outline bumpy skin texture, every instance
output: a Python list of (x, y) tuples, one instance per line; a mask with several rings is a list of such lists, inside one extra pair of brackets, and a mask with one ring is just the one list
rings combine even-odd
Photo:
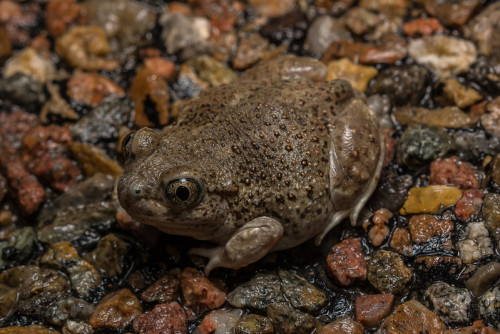
[[(145, 128), (138, 131), (125, 145), (125, 170), (119, 182), (118, 193), (121, 204), (130, 215), (141, 222), (152, 225), (166, 233), (189, 236), (202, 240), (210, 240), (222, 246), (211, 251), (195, 250), (193, 253), (211, 257), (206, 272), (216, 267), (238, 268), (258, 260), (269, 251), (293, 247), (318, 234), (317, 242), (335, 225), (350, 214), (352, 223), (376, 185), (383, 160), (383, 149), (377, 121), (359, 93), (354, 91), (348, 82), (341, 80), (319, 83), (298, 79), (289, 81), (263, 82), (241, 80), (233, 84), (211, 89), (189, 102), (181, 112), (177, 123), (166, 127), (160, 132)], [(196, 181), (176, 193), (182, 198), (174, 202), (165, 188), (178, 189), (174, 180), (183, 178)], [(196, 196), (197, 183), (201, 185), (200, 195)]]

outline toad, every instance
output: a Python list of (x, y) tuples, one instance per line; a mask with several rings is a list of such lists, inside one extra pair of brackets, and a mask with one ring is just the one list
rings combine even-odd
[(192, 249), (191, 253), (210, 258), (205, 270), (207, 274), (216, 266), (237, 269), (257, 261), (269, 252), (294, 247), (315, 236), (318, 245), (329, 230), (348, 216), (354, 225), (359, 213), (376, 186), (383, 163), (383, 143), (375, 115), (366, 104), (362, 94), (354, 90), (347, 81), (339, 80), (319, 83), (304, 79), (269, 81), (244, 80), (210, 89), (188, 102), (180, 112), (176, 123), (167, 126), (160, 131), (144, 128), (127, 136), (122, 144), (125, 161), (124, 172), (119, 181), (118, 192), (121, 205), (135, 219), (170, 234), (187, 236), (216, 243), (217, 247), (209, 249)]

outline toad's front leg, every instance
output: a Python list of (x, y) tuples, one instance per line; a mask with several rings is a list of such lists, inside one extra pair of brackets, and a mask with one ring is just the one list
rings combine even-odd
[(283, 227), (279, 221), (273, 218), (263, 216), (254, 219), (239, 229), (227, 242), (225, 246), (217, 247), (209, 249), (197, 248), (189, 250), (191, 254), (208, 257), (209, 261), (205, 268), (205, 274), (208, 274), (213, 268), (222, 267), (236, 269), (246, 266), (257, 261), (267, 254), (281, 238), (283, 234)]

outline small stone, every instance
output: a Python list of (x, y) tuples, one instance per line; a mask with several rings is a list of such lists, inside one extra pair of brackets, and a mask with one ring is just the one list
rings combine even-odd
[(389, 220), (394, 215), (388, 210), (383, 208), (376, 211), (373, 215), (370, 220), (373, 222), (373, 226), (368, 230), (368, 235), (372, 244), (376, 247), (380, 246), (390, 234), (390, 231), (388, 226)]
[(495, 193), (489, 193), (485, 195), (483, 207), (482, 214), (484, 221), (486, 227), (495, 238), (498, 244), (500, 240), (500, 195)]
[(397, 121), (404, 125), (417, 124), (422, 124), (428, 126), (444, 127), (448, 128), (457, 129), (467, 127), (475, 127), (478, 119), (465, 113), (457, 107), (446, 107), (441, 109), (431, 110), (426, 108), (416, 107), (408, 107), (398, 108), (394, 114)]
[(474, 13), (475, 9), (481, 6), (481, 0), (462, 0), (458, 2), (453, 0), (446, 0), (438, 2), (431, 0), (418, 0), (417, 2), (423, 7), (429, 15), (437, 17), (441, 21), (447, 26), (460, 27), (466, 23)]
[(246, 38), (241, 40), (237, 51), (235, 56), (233, 60), (233, 67), (238, 70), (243, 70), (251, 66), (256, 63), (264, 57), (265, 52), (269, 48), (269, 43), (266, 39), (255, 33)]
[(184, 15), (180, 13), (171, 13), (167, 11), (160, 17), (159, 22), (163, 29), (161, 38), (163, 39), (167, 52), (173, 55), (178, 55), (182, 62), (196, 56), (209, 54), (211, 50), (211, 46), (208, 40), (210, 36), (210, 22), (204, 17)]
[(460, 161), (456, 156), (451, 156), (453, 157), (442, 159), (437, 159), (431, 163), (429, 181), (430, 184), (451, 185), (457, 186), (461, 189), (479, 189), (479, 181), (474, 167), (469, 163)]
[(122, 275), (122, 265), (125, 261), (124, 258), (128, 251), (129, 244), (116, 236), (115, 234), (108, 234), (99, 240), (96, 248), (91, 252), (86, 254), (84, 258), (97, 269), (104, 274), (104, 277), (110, 277)]
[(481, 209), (483, 202), (482, 198), (484, 195), (484, 191), (481, 189), (477, 189), (473, 190), (469, 189), (464, 191), (462, 198), (458, 201), (455, 207), (454, 212), (456, 216), (464, 221), (468, 220), (472, 217), (478, 215)]
[(240, 78), (246, 80), (266, 80), (271, 81), (282, 80), (286, 80), (305, 77), (315, 82), (322, 82), (326, 80), (327, 74), (327, 70), (326, 66), (314, 58), (308, 57), (299, 57), (291, 54), (261, 62), (250, 69), (244, 72)]
[(393, 105), (418, 105), (425, 93), (426, 85), (429, 80), (429, 74), (427, 70), (420, 66), (416, 65), (404, 65), (406, 66), (389, 67), (381, 71), (380, 72), (375, 79), (373, 84), (370, 89), (370, 94), (383, 94), (388, 95)]
[(318, 57), (322, 55), (333, 41), (348, 40), (351, 38), (351, 34), (345, 27), (344, 23), (338, 19), (325, 14), (316, 18), (310, 26), (307, 32), (305, 47)]
[(371, 285), (384, 294), (402, 294), (406, 291), (407, 287), (411, 280), (412, 276), (412, 272), (404, 263), (400, 255), (391, 251), (379, 250), (372, 254), (367, 264), (367, 278)]
[(368, 66), (358, 65), (352, 62), (346, 58), (342, 58), (342, 59), (328, 63), (328, 71), (327, 80), (329, 81), (342, 78), (350, 82), (353, 87), (361, 91), (365, 91), (367, 87), (370, 80), (376, 75), (377, 75), (377, 71), (375, 67)]
[(273, 324), (269, 318), (261, 315), (255, 314), (250, 314), (245, 316), (238, 320), (235, 327), (235, 334), (274, 334), (274, 329)]
[(27, 45), (31, 40), (32, 31), (39, 26), (38, 19), (39, 15), (41, 15), (40, 11), (40, 7), (37, 3), (30, 6), (21, 6), (21, 4), (15, 1), (8, 0), (4, 0), (0, 2), (0, 24), (5, 30), (8, 40), (16, 47), (22, 47)]
[(91, 176), (100, 173), (111, 175), (117, 177), (123, 172), (122, 167), (114, 160), (108, 157), (103, 150), (96, 146), (78, 142), (73, 142), (70, 147), (72, 153), (74, 157), (79, 163), (86, 175)]
[(314, 333), (321, 334), (364, 334), (365, 332), (364, 327), (358, 322), (348, 317), (343, 317), (335, 321), (324, 326), (318, 328), (318, 330)]
[(311, 314), (304, 313), (292, 308), (287, 303), (272, 303), (267, 308), (267, 315), (273, 322), (274, 327), (277, 333), (290, 334), (311, 334), (316, 328), (316, 320)]
[[(134, 102), (135, 114), (135, 124), (140, 127), (160, 125), (160, 126), (168, 124), (169, 118), (169, 114), (170, 98), (168, 85), (164, 79), (145, 66), (138, 71), (131, 84), (129, 93), (130, 97)], [(155, 115), (150, 117), (150, 114)]]
[(438, 316), (429, 310), (416, 300), (410, 300), (398, 306), (394, 312), (388, 317), (387, 317), (378, 331), (380, 333), (392, 333), (396, 334), (411, 333), (417, 333), (440, 334), (446, 329), (445, 325)]
[(36, 235), (32, 227), (24, 227), (17, 230), (11, 235), (9, 239), (0, 242), (0, 269), (2, 269), (6, 266), (10, 264), (15, 263), (19, 264), (24, 262), (32, 253), (37, 242)]
[(477, 61), (472, 65), (470, 69), (466, 75), (467, 79), (471, 82), (477, 83), (484, 91), (488, 92), (491, 96), (496, 96), (496, 92), (500, 91), (500, 53), (493, 53), (488, 57), (479, 57)]
[(354, 34), (359, 35), (363, 35), (375, 29), (382, 21), (384, 17), (383, 15), (377, 14), (362, 7), (353, 7), (346, 12), (343, 16), (346, 25)]
[(293, 307), (308, 312), (317, 312), (326, 304), (327, 300), (325, 294), (301, 277), (297, 275), (281, 270), (277, 273), (260, 273), (255, 276), (249, 281), (240, 285), (235, 289), (229, 293), (226, 299), (232, 306), (238, 308), (247, 307), (264, 311), (271, 303), (280, 303), (289, 302)]
[(489, 112), (485, 114), (481, 115), (481, 126), (489, 133), (498, 139), (500, 136), (500, 97), (497, 97), (487, 105), (487, 109)]
[(13, 55), (6, 63), (3, 70), (3, 76), (8, 77), (18, 72), (20, 72), (30, 76), (35, 80), (44, 83), (53, 78), (56, 71), (54, 63), (49, 59), (42, 56), (32, 47), (28, 47)]
[(62, 295), (70, 294), (70, 289), (69, 284), (65, 276), (53, 269), (43, 268), (37, 266), (31, 265), (26, 266), (22, 265), (8, 269), (0, 273), (0, 284), (15, 289), (16, 293), (16, 303), (15, 307), (18, 313), (26, 315), (36, 316), (41, 317), (45, 308)]
[(467, 224), (465, 229), (462, 234), (459, 241), (457, 241), (456, 246), (460, 253), (460, 257), (465, 264), (470, 264), (480, 260), (485, 257), (490, 256), (494, 254), (492, 242), (488, 232), (483, 222), (472, 222)]
[(74, 22), (81, 17), (82, 11), (82, 5), (78, 3), (74, 0), (52, 0), (48, 2), (46, 10), (45, 24), (51, 36), (56, 37), (60, 37), (66, 30), (68, 25)]
[(179, 296), (180, 286), (180, 270), (176, 268), (169, 271), (169, 273), (159, 278), (154, 284), (149, 287), (142, 293), (141, 297), (144, 301), (149, 302), (168, 303), (177, 300)]
[(391, 48), (387, 45), (379, 47), (370, 43), (354, 42), (346, 40), (341, 40), (339, 41), (334, 41), (329, 45), (322, 58), (322, 63), (329, 63), (332, 59), (343, 58), (347, 58), (353, 61), (358, 61), (363, 64), (369, 65), (381, 63), (388, 64), (392, 64), (406, 55), (403, 51), (396, 48)]
[(21, 72), (16, 72), (8, 77), (0, 78), (0, 97), (6, 105), (17, 105), (23, 107), (28, 111), (35, 112), (45, 100), (46, 98), (44, 90), (44, 86), (42, 83), (30, 76)]
[(70, 296), (62, 296), (48, 306), (47, 306), (43, 312), (43, 317), (46, 323), (57, 326), (62, 326), (68, 319), (87, 321), (94, 310), (94, 305), (81, 299)]
[(440, 239), (445, 238), (449, 238), (454, 230), (454, 223), (450, 220), (439, 220), (432, 215), (425, 214), (423, 215), (418, 215), (412, 216), (408, 224), (412, 241), (418, 243), (428, 242), (431, 238), (436, 237)]
[(12, 326), (1, 328), (0, 329), (0, 334), (60, 334), (60, 332), (38, 325), (31, 325), (27, 326)]
[(61, 120), (70, 120), (74, 121), (79, 118), (78, 114), (75, 112), (67, 101), (61, 97), (60, 93), (59, 86), (49, 81), (46, 85), (47, 90), (50, 95), (50, 99), (43, 105), (40, 115), (40, 118), (43, 123), (48, 123), (55, 120), (59, 121)]
[(193, 268), (185, 268), (181, 274), (181, 287), (183, 295), (184, 305), (187, 307), (191, 308), (197, 313), (202, 312), (220, 307), (225, 302), (226, 294), (222, 291), (218, 289), (204, 276), (195, 269)]
[(144, 60), (144, 66), (158, 75), (167, 80), (173, 80), (176, 74), (175, 63), (164, 58), (160, 57), (149, 57)]
[(213, 86), (217, 86), (230, 83), (236, 80), (237, 76), (235, 72), (222, 63), (209, 56), (199, 56), (191, 59), (182, 65), (181, 70), (179, 74), (179, 81), (185, 67), (189, 67), (193, 69), (197, 76), (204, 82), (208, 84)]
[(445, 77), (468, 71), (471, 64), (476, 60), (477, 54), (476, 48), (472, 42), (454, 37), (442, 35), (434, 35), (432, 36), (424, 36), (423, 38), (411, 40), (408, 47), (409, 56), (413, 58), (420, 64), (427, 66), (439, 77)]
[(98, 287), (102, 282), (99, 272), (89, 263), (81, 258), (75, 248), (71, 246), (69, 242), (62, 242), (64, 243), (52, 244), (44, 255), (40, 259), (40, 264), (50, 265), (50, 266), (55, 267), (67, 274), (71, 283), (71, 287), (76, 290), (77, 293), (85, 297), (89, 297), (92, 291)]
[[(122, 331), (126, 328), (137, 318), (142, 314), (142, 307), (140, 301), (127, 289), (122, 289), (108, 294), (102, 298), (96, 307), (88, 322), (94, 329), (109, 328)], [(179, 314), (175, 316), (178, 318)]]
[(498, 29), (498, 23), (500, 19), (500, 3), (497, 2), (493, 2), (480, 13), (471, 20), (464, 28), (464, 33), (465, 37), (470, 38), (476, 42), (481, 54), (488, 56), (500, 48), (500, 29)]
[(337, 15), (343, 12), (344, 11), (354, 3), (354, 0), (314, 0), (314, 4), (317, 9), (322, 13), (326, 13), (330, 14)]
[(72, 188), (54, 199), (47, 205), (43, 209), (38, 217), (37, 235), (39, 240), (46, 243), (51, 244), (67, 241), (73, 241), (83, 236), (88, 229), (92, 226), (101, 228), (105, 226), (109, 226), (115, 222), (115, 217), (118, 204), (116, 198), (113, 200), (113, 193), (115, 182), (114, 178), (108, 175), (101, 174), (97, 174), (92, 177), (88, 178), (84, 181), (77, 184)]
[(397, 175), (392, 171), (383, 168), (378, 186), (369, 201), (369, 205), (374, 208), (385, 208), (391, 212), (397, 212), (403, 204), (406, 198), (408, 191), (413, 183), (413, 178), (409, 175)]
[(480, 159), (481, 156), (488, 155), (494, 155), (500, 151), (500, 142), (499, 137), (494, 136), (490, 138), (482, 129), (478, 129), (477, 131), (471, 132), (467, 130), (459, 130), (453, 134), (453, 138), (457, 147), (458, 155), (461, 160), (471, 160)]
[(366, 279), (367, 271), (366, 262), (362, 253), (361, 243), (358, 238), (350, 238), (344, 240), (332, 248), (326, 260), (329, 273), (336, 279), (339, 284), (346, 286), (353, 284), (356, 279), (364, 280)]
[(410, 234), (407, 228), (396, 228), (393, 233), (390, 244), (390, 247), (395, 250), (399, 253), (405, 255), (411, 255), (412, 253), (412, 244), (410, 238)]
[(223, 308), (223, 309), (216, 310), (211, 312), (204, 317), (200, 325), (195, 329), (195, 333), (210, 333), (214, 332), (223, 333), (234, 333), (236, 325), (238, 321), (243, 313), (243, 310), (239, 309), (227, 309)]
[(378, 328), (382, 322), (382, 320), (390, 314), (394, 305), (394, 295), (390, 294), (381, 294), (377, 295), (362, 295), (356, 298), (355, 305), (356, 320), (360, 322), (365, 328)]
[(483, 322), (482, 320), (478, 320), (473, 322), (472, 326), (469, 326), (457, 329), (449, 329), (443, 332), (443, 334), (465, 334), (470, 333), (491, 334), (498, 334), (497, 330), (491, 327), (487, 327)]
[(438, 185), (432, 185), (425, 187), (410, 188), (408, 197), (400, 211), (401, 215), (424, 213), (439, 213), (442, 209), (455, 204), (462, 196), (462, 192), (458, 187), (454, 187)]
[(465, 282), (465, 286), (470, 290), (475, 297), (479, 297), (489, 289), (497, 282), (500, 277), (500, 263), (498, 262), (492, 261), (478, 268), (470, 278)]
[(84, 322), (79, 322), (71, 320), (68, 320), (64, 325), (62, 328), (62, 334), (93, 334), (94, 332), (93, 327), (88, 324)]
[(57, 54), (71, 66), (79, 69), (88, 70), (104, 70), (111, 71), (117, 68), (119, 65), (117, 61), (104, 58), (110, 51), (110, 45), (104, 29), (94, 26), (74, 26), (57, 39), (55, 45), (55, 50)]
[(411, 125), (403, 132), (397, 149), (396, 158), (399, 165), (404, 166), (410, 169), (415, 169), (443, 156), (454, 147), (453, 139), (442, 129), (438, 127), (430, 127), (418, 124), (416, 125)]
[(389, 16), (404, 16), (410, 4), (408, 0), (360, 0), (359, 6), (363, 8), (372, 10), (383, 13)]
[(186, 313), (176, 300), (168, 304), (157, 304), (152, 311), (146, 312), (138, 317), (137, 321), (134, 324), (134, 331), (139, 334), (186, 334), (188, 333)]
[(442, 105), (454, 104), (456, 106), (460, 108), (466, 108), (481, 100), (482, 100), (482, 96), (479, 92), (472, 88), (467, 87), (460, 83), (454, 78), (448, 78), (444, 80), (442, 90), (443, 95), (435, 97), (435, 100), (439, 102)]
[(67, 90), (66, 92), (71, 99), (75, 101), (84, 103), (94, 108), (96, 107), (111, 95), (116, 95), (122, 98), (125, 94), (124, 90), (118, 86), (109, 79), (94, 72), (87, 73), (77, 70), (76, 69), (67, 84)]
[(436, 32), (440, 32), (444, 31), (444, 28), (439, 21), (435, 18), (418, 18), (413, 20), (409, 21), (404, 24), (403, 29), (404, 34), (409, 36), (413, 38), (428, 35), (432, 35)]
[(291, 0), (249, 0), (249, 5), (254, 8), (259, 15), (266, 17), (278, 17), (286, 14), (292, 10), (295, 6), (295, 1)]
[(307, 29), (309, 24), (305, 13), (297, 8), (281, 16), (269, 19), (266, 24), (263, 25), (260, 30), (260, 34), (276, 45), (281, 45), (290, 46), (292, 51), (297, 52), (299, 48), (302, 48), (303, 41), (306, 35)]
[(493, 326), (498, 329), (500, 326), (500, 287), (497, 285), (491, 289), (484, 293), (479, 300), (479, 314), (482, 319)]
[(2, 283), (0, 286), (0, 317), (3, 319), (8, 319), (11, 315), (15, 313), (17, 309), (18, 295), (18, 290), (14, 287), (10, 287)]
[(442, 282), (438, 282), (431, 285), (425, 292), (423, 297), (424, 303), (440, 317), (446, 324), (455, 323), (466, 323), (470, 320), (469, 316), (471, 307), (472, 299), (470, 294), (467, 289), (453, 287), (446, 283)]
[(82, 5), (84, 8), (89, 25), (94, 26), (98, 26), (105, 30), (107, 36), (115, 42), (117, 41), (121, 52), (125, 52), (128, 47), (139, 45), (150, 39), (145, 35), (155, 26), (156, 20), (156, 11), (150, 6), (139, 1), (129, 0), (109, 0), (105, 1), (93, 0), (87, 0)]

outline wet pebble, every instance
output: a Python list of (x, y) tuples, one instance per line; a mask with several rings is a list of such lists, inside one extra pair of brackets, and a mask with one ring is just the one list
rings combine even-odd
[(479, 182), (476, 171), (470, 163), (461, 161), (455, 156), (449, 157), (451, 158), (437, 159), (431, 163), (429, 181), (430, 184), (450, 185), (455, 185), (462, 189), (479, 189)]
[(481, 126), (489, 133), (498, 139), (500, 138), (500, 97), (497, 97), (486, 106), (488, 113), (481, 115), (480, 122), (481, 120)]
[(433, 284), (427, 288), (424, 294), (423, 299), (427, 307), (428, 307), (442, 319), (446, 324), (455, 323), (467, 323), (470, 319), (470, 312), (472, 300), (470, 293), (467, 289), (453, 287), (446, 283), (442, 282), (438, 282)]
[(44, 327), (40, 325), (30, 325), (28, 326), (12, 326), (8, 327), (0, 328), (0, 334), (60, 334), (60, 332)]
[(408, 225), (412, 242), (420, 243), (427, 242), (432, 238), (436, 237), (441, 240), (445, 238), (449, 238), (452, 234), (455, 228), (454, 223), (450, 220), (445, 219), (443, 220), (439, 220), (432, 215), (426, 214), (422, 215), (416, 215), (411, 217)]
[(237, 70), (243, 70), (248, 68), (253, 65), (259, 61), (264, 57), (267, 50), (269, 46), (269, 42), (259, 34), (255, 33), (241, 40), (237, 51), (235, 56), (233, 60), (233, 68)]
[(496, 283), (500, 277), (500, 263), (493, 261), (479, 267), (469, 279), (465, 282), (465, 286), (472, 292), (473, 296), (478, 297), (482, 295)]
[(88, 176), (92, 176), (98, 173), (108, 174), (117, 177), (122, 173), (123, 169), (117, 161), (109, 157), (104, 150), (97, 146), (78, 142), (73, 142), (70, 147), (72, 154), (81, 167), (84, 172)]
[(336, 79), (344, 79), (350, 82), (353, 87), (361, 91), (365, 91), (370, 81), (377, 73), (376, 67), (358, 65), (352, 62), (348, 58), (343, 58), (337, 61), (332, 61), (327, 64), (328, 72), (327, 79), (328, 81)]
[(362, 252), (361, 243), (359, 239), (355, 238), (350, 238), (344, 240), (332, 248), (326, 260), (328, 272), (335, 278), (337, 282), (343, 286), (347, 286), (353, 284), (356, 279), (365, 280), (367, 273), (367, 268), (366, 261)]
[(315, 19), (310, 26), (307, 33), (305, 44), (307, 49), (314, 54), (320, 56), (324, 53), (330, 44), (334, 41), (347, 40), (351, 38), (351, 34), (346, 28), (342, 21), (328, 15), (322, 15)]
[(104, 277), (110, 277), (122, 275), (123, 270), (122, 266), (125, 262), (125, 256), (127, 253), (130, 245), (114, 234), (108, 234), (100, 239), (95, 249), (91, 252), (85, 254), (84, 258), (98, 270), (102, 273)]
[(482, 96), (479, 92), (472, 88), (464, 85), (459, 82), (453, 78), (448, 78), (444, 80), (442, 90), (442, 94), (434, 97), (435, 100), (442, 105), (454, 105), (460, 108), (466, 108), (481, 100)]
[(44, 83), (53, 78), (56, 71), (54, 63), (49, 59), (46, 58), (41, 55), (32, 47), (27, 47), (17, 53), (7, 61), (3, 69), (3, 76), (6, 78), (18, 72), (23, 73), (31, 77), (38, 82)]
[(209, 54), (211, 50), (211, 46), (208, 40), (210, 36), (210, 23), (207, 18), (196, 16), (185, 15), (178, 13), (165, 12), (160, 17), (159, 22), (163, 29), (162, 36), (167, 52), (170, 54), (179, 56), (181, 60), (186, 60), (195, 56)]
[(105, 57), (110, 51), (110, 46), (108, 38), (104, 29), (96, 26), (74, 26), (56, 40), (55, 46), (55, 50), (58, 55), (72, 67), (85, 70), (106, 70), (110, 71), (116, 69), (119, 65), (117, 61)]
[(489, 193), (485, 195), (483, 207), (482, 214), (484, 221), (486, 227), (495, 238), (498, 244), (500, 240), (500, 195), (495, 193)]
[(467, 224), (465, 229), (461, 235), (459, 241), (457, 241), (456, 246), (459, 251), (460, 257), (465, 264), (470, 264), (477, 261), (494, 254), (492, 241), (486, 228), (483, 222), (471, 222)]
[(408, 65), (410, 66), (393, 67), (389, 67), (380, 72), (375, 79), (369, 91), (370, 94), (385, 94), (389, 96), (393, 105), (417, 105), (425, 93), (426, 85), (429, 79), (429, 72), (422, 67), (417, 65)]
[(235, 334), (274, 334), (274, 329), (273, 324), (269, 318), (261, 315), (255, 314), (244, 315), (236, 324), (235, 329)]
[(483, 155), (494, 155), (500, 151), (500, 142), (499, 137), (496, 136), (489, 138), (488, 137), (484, 130), (479, 129), (473, 132), (465, 130), (459, 130), (452, 135), (457, 148), (458, 156), (461, 160), (470, 160), (479, 159)]
[(425, 187), (419, 187), (411, 188), (408, 196), (403, 206), (400, 210), (400, 213), (404, 215), (422, 213), (438, 213), (444, 208), (456, 204), (462, 196), (463, 192), (457, 187), (438, 185), (432, 185)]
[(465, 24), (472, 16), (477, 8), (481, 6), (481, 0), (463, 0), (458, 2), (451, 0), (447, 0), (438, 2), (431, 0), (418, 0), (417, 2), (424, 8), (429, 15), (435, 16), (446, 25), (449, 26), (459, 27)]
[(52, 244), (40, 259), (40, 264), (51, 266), (57, 268), (61, 271), (66, 273), (71, 283), (71, 287), (80, 295), (84, 297), (89, 297), (93, 290), (95, 290), (102, 282), (101, 276), (95, 267), (85, 260), (81, 258), (76, 249), (71, 246), (69, 242), (64, 242), (62, 243)]
[(52, 0), (47, 3), (45, 22), (47, 29), (52, 37), (58, 37), (62, 35), (66, 30), (68, 26), (77, 21), (81, 19), (82, 11), (82, 5), (74, 0)]
[(442, 127), (454, 129), (466, 128), (468, 127), (472, 128), (477, 124), (478, 118), (464, 112), (455, 106), (432, 110), (427, 108), (407, 106), (405, 107), (398, 108), (394, 114), (394, 116), (398, 122), (405, 125), (416, 124), (422, 124), (431, 127)]
[(168, 303), (177, 300), (180, 294), (180, 273), (181, 273), (179, 269), (172, 269), (166, 274), (161, 277), (154, 283), (145, 290), (141, 295), (141, 299), (148, 302)]
[(394, 47), (386, 43), (379, 46), (372, 43), (353, 42), (346, 40), (332, 41), (323, 55), (322, 60), (325, 64), (334, 59), (346, 57), (352, 61), (358, 61), (363, 64), (370, 65), (379, 63), (390, 64), (395, 63), (398, 59), (402, 58), (406, 55), (405, 50), (403, 50), (398, 46)]
[(112, 95), (116, 95), (122, 98), (125, 94), (124, 90), (109, 79), (94, 72), (85, 72), (77, 70), (73, 72), (73, 74), (67, 84), (67, 95), (74, 101), (86, 104), (93, 108), (97, 107), (101, 103), (107, 98)]
[(424, 36), (423, 38), (411, 40), (408, 46), (408, 50), (409, 56), (416, 60), (419, 64), (427, 66), (439, 77), (444, 77), (464, 72), (468, 70), (470, 66), (477, 58), (477, 51), (475, 45), (471, 42), (467, 40), (443, 35), (434, 35), (432, 36)]
[(398, 164), (405, 166), (411, 169), (417, 168), (444, 155), (453, 148), (454, 144), (453, 139), (441, 128), (432, 126), (432, 127), (421, 125), (411, 125), (402, 134), (397, 150), (397, 156), (396, 156)]
[(500, 327), (500, 287), (497, 285), (491, 289), (484, 293), (479, 300), (479, 313), (481, 317), (486, 323), (490, 324), (497, 329)]
[(17, 230), (11, 235), (9, 239), (0, 242), (0, 269), (2, 269), (8, 265), (14, 263), (23, 263), (33, 252), (37, 242), (36, 235), (32, 227), (24, 227)]
[(176, 300), (170, 303), (158, 304), (150, 311), (146, 312), (138, 317), (134, 324), (134, 332), (141, 334), (188, 334), (187, 323), (187, 318), (184, 310)]
[(398, 175), (391, 171), (387, 170), (383, 170), (381, 176), (380, 182), (375, 190), (374, 195), (370, 198), (369, 203), (375, 208), (385, 208), (392, 212), (396, 212), (401, 208), (405, 201), (409, 190), (413, 182), (413, 178), (409, 175)]
[(473, 63), (469, 71), (467, 72), (466, 76), (468, 80), (476, 83), (484, 90), (493, 96), (495, 96), (498, 91), (500, 91), (500, 53), (494, 53), (488, 57), (479, 57), (477, 61)]
[(117, 330), (123, 330), (143, 313), (141, 304), (135, 295), (131, 293), (129, 289), (122, 289), (117, 291), (110, 293), (103, 297), (97, 305), (88, 322), (94, 329), (103, 329), (107, 328)]
[(94, 310), (94, 305), (84, 300), (70, 296), (62, 296), (47, 306), (43, 313), (43, 317), (47, 323), (56, 326), (61, 326), (68, 320), (72, 320), (87, 321), (90, 317)]
[(204, 317), (201, 323), (193, 332), (193, 334), (214, 333), (214, 334), (233, 333), (235, 332), (235, 328), (238, 321), (243, 313), (243, 310), (239, 309), (229, 309), (223, 308), (211, 312)]
[(300, 9), (295, 9), (281, 16), (272, 18), (260, 29), (260, 34), (271, 42), (277, 45), (291, 45), (293, 51), (293, 44), (303, 44), (308, 26), (307, 17)]
[(464, 221), (468, 220), (472, 217), (476, 217), (479, 213), (481, 209), (483, 202), (484, 191), (481, 189), (472, 190), (470, 189), (464, 191), (461, 199), (457, 203), (455, 207), (454, 212), (456, 216)]
[(295, 6), (295, 1), (291, 0), (249, 0), (249, 5), (255, 10), (256, 10), (259, 15), (266, 17), (278, 17), (284, 15), (292, 10)]
[(228, 294), (227, 300), (233, 307), (247, 307), (263, 311), (272, 303), (283, 303), (287, 301), (295, 308), (308, 312), (315, 312), (322, 308), (327, 302), (325, 294), (309, 283), (304, 278), (280, 269), (278, 273), (273, 272), (269, 273), (260, 273), (255, 276), (249, 281), (239, 286)]
[(267, 308), (267, 315), (273, 322), (274, 327), (277, 333), (290, 334), (308, 334), (313, 332), (317, 326), (316, 319), (311, 315), (292, 308), (286, 303), (272, 303)]
[(377, 295), (363, 295), (356, 298), (355, 304), (355, 308), (356, 320), (360, 322), (365, 328), (378, 328), (382, 322), (382, 320), (390, 314), (392, 310), (394, 303), (394, 295), (390, 294), (381, 294)]
[(444, 28), (439, 21), (435, 18), (419, 18), (406, 22), (403, 27), (404, 34), (414, 38), (427, 35), (431, 35), (437, 32), (443, 32)]
[(93, 327), (88, 324), (84, 322), (79, 322), (71, 320), (68, 320), (64, 325), (62, 328), (62, 334), (93, 334), (94, 332)]
[(318, 334), (361, 334), (365, 333), (364, 328), (360, 323), (348, 317), (343, 317), (335, 321), (324, 326), (318, 328), (316, 332)]
[(35, 80), (30, 76), (21, 72), (17, 72), (6, 78), (0, 78), (0, 98), (2, 98), (6, 104), (11, 104), (20, 106), (27, 109), (29, 111), (34, 111), (45, 101), (46, 97), (44, 93), (44, 88), (43, 84)]
[(182, 272), (180, 277), (181, 281), (181, 286), (184, 305), (192, 309), (197, 313), (199, 313), (217, 308), (221, 306), (225, 302), (226, 294), (220, 290), (204, 276), (194, 268), (185, 268)]
[(494, 2), (485, 8), (464, 27), (464, 35), (469, 38), (470, 38), (476, 42), (480, 53), (487, 56), (489, 55), (500, 47), (500, 30), (498, 26), (498, 22), (500, 19), (500, 3)]
[(405, 293), (412, 278), (412, 271), (405, 265), (401, 256), (394, 252), (382, 250), (378, 250), (372, 254), (370, 258), (367, 262), (367, 276), (369, 283), (379, 291), (385, 294), (400, 294)]
[(380, 329), (376, 332), (377, 334), (390, 333), (404, 333), (425, 332), (431, 334), (436, 334), (441, 333), (446, 329), (445, 325), (439, 317), (416, 300), (410, 300), (398, 306), (392, 314), (384, 320)]

